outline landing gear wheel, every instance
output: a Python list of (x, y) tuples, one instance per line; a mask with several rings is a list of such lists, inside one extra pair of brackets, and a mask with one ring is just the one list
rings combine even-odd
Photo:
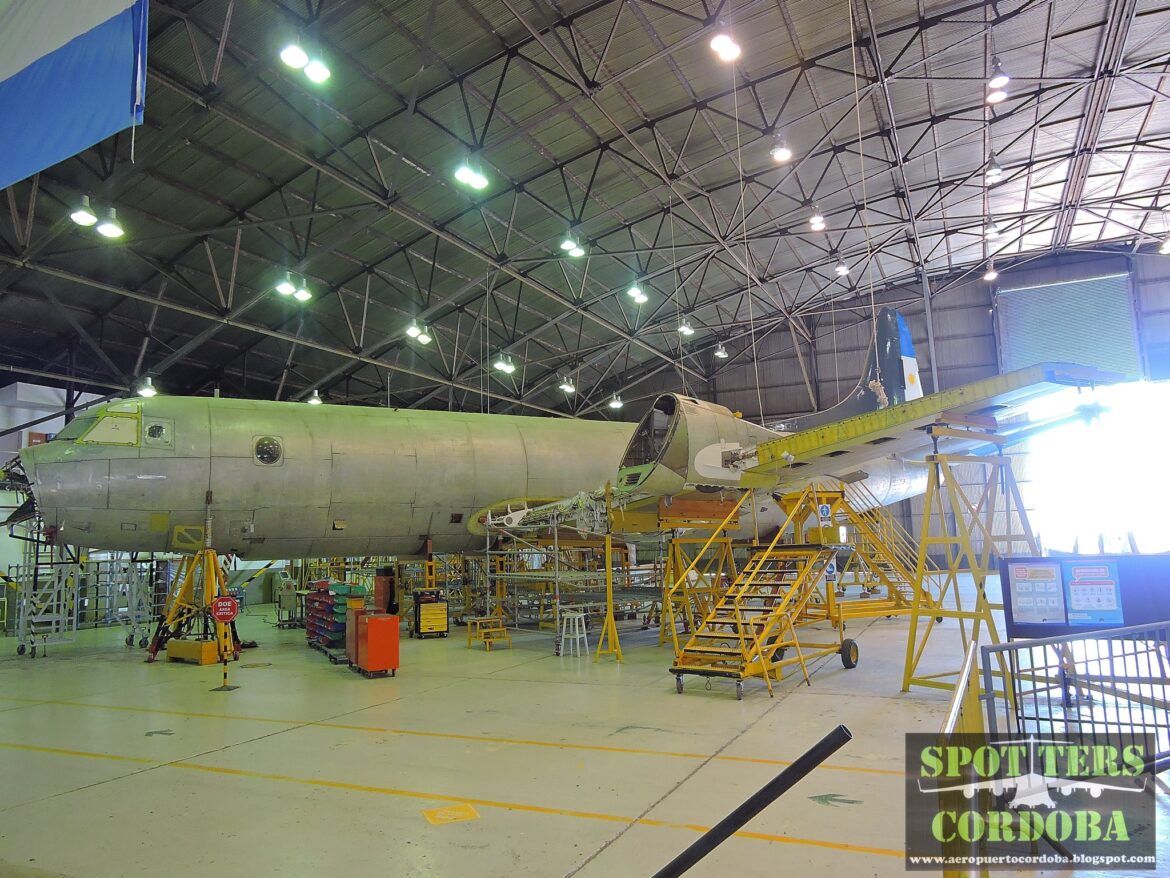
[(855, 640), (851, 639), (844, 639), (840, 649), (841, 662), (846, 669), (851, 669), (857, 666), (859, 659), (859, 649)]
[(17, 654), (20, 656), (24, 655), (26, 651), (26, 645), (22, 643), (17, 645)]
[(676, 691), (678, 694), (682, 694), (684, 689), (684, 683), (682, 675), (676, 675), (675, 679), (676, 687)]
[(742, 681), (736, 681), (735, 688), (737, 700), (743, 700), (743, 694), (744, 690)]

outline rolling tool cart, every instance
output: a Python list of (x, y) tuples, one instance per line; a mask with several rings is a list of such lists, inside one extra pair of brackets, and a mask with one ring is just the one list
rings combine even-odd
[(441, 589), (425, 589), (413, 591), (413, 617), (410, 635), (417, 638), (436, 637), (446, 637), (449, 631), (448, 606), (445, 590)]

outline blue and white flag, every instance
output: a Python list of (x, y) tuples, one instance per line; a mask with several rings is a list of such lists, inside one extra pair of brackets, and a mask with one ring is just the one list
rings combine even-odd
[(0, 189), (74, 155), (117, 132), (143, 121), (146, 74), (147, 0), (0, 0)]

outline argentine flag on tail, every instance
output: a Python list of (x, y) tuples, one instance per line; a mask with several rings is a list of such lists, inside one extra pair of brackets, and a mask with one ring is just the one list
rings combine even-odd
[(147, 0), (0, 0), (0, 189), (74, 155), (117, 132), (143, 121), (146, 73)]
[(914, 346), (909, 326), (901, 313), (897, 313), (897, 318), (901, 358), (905, 388), (905, 399), (908, 401), (922, 397), (923, 393)]

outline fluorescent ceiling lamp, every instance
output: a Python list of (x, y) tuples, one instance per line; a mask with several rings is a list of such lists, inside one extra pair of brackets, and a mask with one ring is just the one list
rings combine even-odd
[(97, 224), (98, 218), (91, 207), (89, 195), (81, 195), (78, 204), (70, 214), (71, 220), (80, 226), (87, 227)]
[(320, 405), (324, 402), (320, 397), (318, 390), (314, 388), (306, 402), (311, 405)]
[(843, 262), (839, 262), (835, 267), (836, 274), (840, 277), (844, 277), (849, 274), (850, 270), (849, 266)]
[(608, 402), (608, 408), (616, 410), (622, 407), (623, 403), (619, 395), (615, 394)]
[(299, 44), (291, 43), (280, 52), (280, 58), (286, 65), (295, 69), (302, 69), (308, 64), (309, 58), (307, 54)]
[(987, 82), (988, 89), (1001, 90), (1008, 84), (1010, 78), (1003, 69), (998, 57), (993, 56), (991, 74)]
[(576, 388), (572, 381), (567, 377), (563, 378), (559, 387), (565, 394), (574, 394)]
[(727, 359), (729, 356), (728, 352), (725, 347), (721, 342), (717, 347), (714, 353), (714, 357), (721, 359)]
[(581, 246), (576, 246), (569, 251), (569, 255), (577, 258), (581, 257), (585, 255), (585, 251)]
[(695, 330), (685, 318), (680, 324), (678, 328), (679, 333), (684, 336), (690, 336), (694, 334)]
[(105, 237), (112, 239), (122, 237), (124, 233), (124, 230), (117, 218), (115, 209), (111, 207), (108, 211), (106, 216), (96, 227), (98, 232)]
[(291, 274), (286, 273), (285, 277), (276, 284), (275, 289), (280, 295), (289, 296), (295, 293), (297, 288), (296, 284), (292, 281)]
[(418, 338), (421, 331), (416, 322), (412, 321), (405, 332), (410, 338)]
[(304, 286), (300, 287), (294, 292), (293, 297), (300, 302), (308, 302), (312, 297), (311, 293)]
[(138, 395), (145, 398), (151, 398), (157, 395), (157, 390), (153, 385), (152, 378), (148, 376), (143, 378), (137, 389)]
[(785, 163), (791, 160), (793, 154), (783, 138), (777, 137), (770, 153), (773, 160), (778, 163)]
[(432, 336), (429, 332), (429, 329), (425, 324), (420, 330), (416, 337), (416, 339), (420, 344), (425, 345), (429, 344), (432, 340)]
[(314, 58), (308, 62), (304, 69), (305, 75), (313, 82), (317, 84), (323, 83), (330, 78), (331, 72), (327, 66), (321, 60)]
[(989, 261), (985, 272), (983, 275), (983, 280), (989, 282), (995, 281), (998, 277), (998, 272), (996, 269), (993, 261)]

